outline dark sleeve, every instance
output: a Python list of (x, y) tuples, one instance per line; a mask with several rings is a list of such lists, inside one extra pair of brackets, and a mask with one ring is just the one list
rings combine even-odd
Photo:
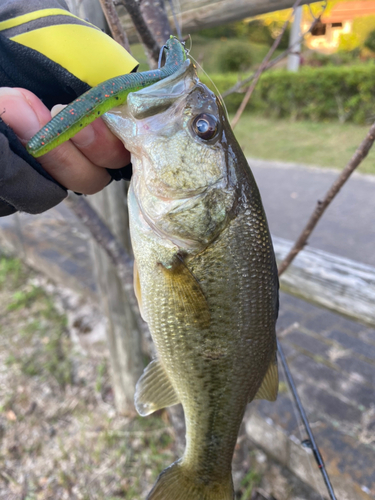
[[(67, 190), (55, 181), (42, 167), (38, 161), (29, 155), (12, 130), (0, 118), (0, 217), (21, 211), (33, 214), (41, 213), (60, 203), (67, 195)], [(50, 107), (59, 102), (67, 103), (91, 87), (79, 80), (52, 61), (48, 61), (39, 53), (12, 41), (7, 37), (13, 35), (8, 30), (0, 32), (0, 86), (17, 87), (27, 88), (37, 95)], [(67, 9), (66, 3), (62, 0), (14, 0), (10, 1), (0, 1), (0, 21), (3, 22), (33, 11), (41, 9), (54, 8)]]
[[(70, 14), (65, 0), (0, 0), (0, 87), (19, 87), (31, 90), (50, 110), (54, 104), (67, 104), (99, 82), (95, 78), (107, 79), (114, 76), (96, 69), (103, 68), (107, 71), (119, 71), (115, 75), (127, 73), (135, 69), (138, 64), (122, 47), (118, 52), (119, 46), (97, 28), (83, 20)], [(0, 127), (0, 216), (20, 210), (32, 213), (39, 213), (59, 203), (66, 195), (66, 190), (50, 177), (44, 170), (38, 161), (28, 154), (15, 135), (3, 122)], [(66, 35), (73, 46), (84, 47), (83, 53), (74, 50), (70, 61), (65, 59), (66, 48), (56, 41), (57, 52), (49, 52), (54, 40), (59, 40), (53, 33), (60, 33), (62, 29), (66, 29)], [(131, 164), (120, 170), (108, 170), (113, 179), (131, 178)], [(101, 58), (92, 57), (91, 43), (94, 39), (104, 49)], [(83, 74), (88, 78), (83, 81), (80, 69), (87, 66)], [(79, 53), (82, 64), (77, 64), (75, 53)], [(110, 67), (106, 64), (108, 60), (112, 61)]]
[(33, 214), (37, 214), (45, 211), (61, 202), (67, 195), (67, 191), (50, 176), (33, 157), (29, 155), (12, 130), (0, 119), (0, 216), (8, 215), (18, 211), (23, 211)]

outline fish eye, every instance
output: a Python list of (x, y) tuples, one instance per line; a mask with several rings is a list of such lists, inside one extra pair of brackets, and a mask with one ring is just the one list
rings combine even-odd
[(195, 134), (199, 137), (204, 140), (209, 140), (213, 138), (216, 134), (218, 129), (218, 121), (216, 117), (209, 114), (203, 113), (197, 116), (196, 116), (193, 122), (192, 127)]

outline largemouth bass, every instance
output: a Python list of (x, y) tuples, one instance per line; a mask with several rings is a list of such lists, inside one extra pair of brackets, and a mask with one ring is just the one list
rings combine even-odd
[(107, 113), (106, 122), (131, 152), (134, 172), (129, 192), (130, 229), (135, 258), (135, 289), (142, 315), (149, 326), (158, 355), (147, 367), (137, 385), (135, 400), (137, 411), (144, 416), (162, 408), (182, 402), (186, 421), (186, 449), (182, 458), (163, 471), (148, 496), (148, 500), (233, 500), (231, 462), (239, 428), (247, 403), (256, 398), (276, 400), (278, 386), (275, 329), (278, 307), (278, 279), (272, 244), (259, 192), (246, 160), (233, 134), (220, 102), (212, 92), (198, 80), (193, 64), (186, 61), (174, 75), (143, 90), (129, 95), (127, 105)]

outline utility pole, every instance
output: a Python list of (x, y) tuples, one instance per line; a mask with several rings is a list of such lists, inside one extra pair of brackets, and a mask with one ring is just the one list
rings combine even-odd
[(288, 56), (287, 67), (288, 71), (297, 72), (299, 68), (300, 63), (300, 59), (301, 43), (296, 43), (300, 40), (301, 34), (301, 27), (302, 13), (303, 7), (299, 6), (295, 11), (294, 18), (290, 34), (289, 47), (293, 47), (292, 52)]

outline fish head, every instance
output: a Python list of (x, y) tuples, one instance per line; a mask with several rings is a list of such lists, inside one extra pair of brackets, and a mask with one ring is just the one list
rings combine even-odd
[(143, 217), (156, 233), (170, 240), (186, 251), (195, 251), (203, 248), (216, 238), (228, 222), (234, 203), (237, 183), (233, 157), (228, 148), (227, 131), (230, 127), (220, 101), (197, 77), (194, 65), (186, 60), (179, 71), (170, 77), (142, 90), (129, 95), (127, 104), (107, 114), (107, 122), (116, 135), (120, 137), (132, 156), (133, 172), (132, 187)]

